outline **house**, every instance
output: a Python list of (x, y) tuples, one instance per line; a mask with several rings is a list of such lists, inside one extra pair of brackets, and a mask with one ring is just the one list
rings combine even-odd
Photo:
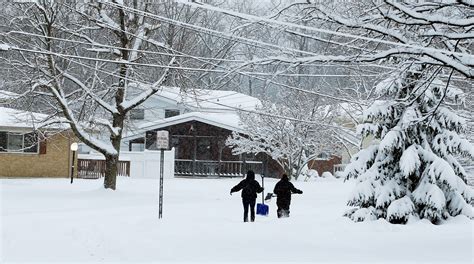
[(310, 160), (307, 165), (309, 170), (310, 169), (318, 171), (318, 175), (322, 175), (325, 172), (330, 172), (331, 174), (335, 174), (337, 166), (341, 164), (342, 164), (341, 159), (341, 157), (337, 155), (329, 155), (323, 152), (324, 153), (320, 153), (317, 157)]
[(67, 177), (70, 175), (71, 161), (70, 145), (74, 141), (74, 137), (70, 131), (66, 130), (69, 126), (62, 124), (57, 124), (47, 129), (37, 129), (42, 121), (46, 119), (46, 115), (9, 108), (4, 107), (0, 107), (0, 177)]
[(219, 91), (196, 89), (185, 94), (179, 88), (167, 87), (146, 101), (137, 111), (130, 114), (129, 121), (122, 144), (122, 153), (129, 151), (135, 151), (156, 150), (156, 131), (165, 130), (169, 132), (169, 140), (170, 148), (174, 148), (175, 162), (174, 166), (175, 176), (208, 177), (225, 177), (242, 176), (249, 169), (253, 170), (258, 174), (264, 174), (271, 177), (278, 177), (283, 171), (278, 164), (267, 155), (262, 153), (258, 154), (234, 155), (229, 147), (224, 144), (226, 140), (234, 131), (244, 133), (236, 109), (253, 110), (261, 103), (259, 99), (233, 91)]
[(233, 131), (240, 132), (242, 131), (237, 113), (231, 113), (191, 112), (185, 114), (172, 117), (152, 123), (147, 123), (141, 126), (139, 133), (128, 136), (124, 138), (124, 147), (131, 151), (139, 149), (156, 150), (156, 131), (165, 130), (169, 132), (169, 136), (170, 148), (174, 148), (175, 158), (175, 176), (180, 176), (184, 177), (189, 176), (203, 176), (207, 177), (211, 176), (222, 177), (242, 176), (248, 170), (253, 170), (258, 174), (263, 174), (270, 177), (277, 177), (283, 172), (279, 165), (267, 155), (262, 153), (255, 155), (251, 154), (241, 155), (234, 155), (229, 147), (225, 145), (226, 139), (231, 135)]

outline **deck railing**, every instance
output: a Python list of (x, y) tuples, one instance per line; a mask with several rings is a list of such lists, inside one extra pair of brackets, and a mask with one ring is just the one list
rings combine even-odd
[(187, 177), (185, 176), (194, 177), (243, 177), (248, 170), (252, 170), (259, 175), (263, 170), (263, 163), (259, 161), (225, 161), (203, 160), (193, 160), (175, 159), (175, 175), (180, 176)]
[[(97, 179), (105, 176), (105, 172), (106, 166), (105, 160), (87, 159), (78, 159), (78, 173), (77, 177), (87, 179)], [(123, 176), (130, 177), (130, 161), (119, 161), (118, 166), (118, 176)]]

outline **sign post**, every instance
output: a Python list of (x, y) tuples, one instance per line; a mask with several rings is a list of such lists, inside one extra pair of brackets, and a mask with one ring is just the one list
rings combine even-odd
[(160, 176), (159, 197), (159, 216), (160, 220), (162, 218), (163, 204), (163, 189), (164, 167), (164, 149), (168, 149), (169, 141), (169, 132), (167, 131), (157, 131), (156, 144), (157, 148), (160, 149)]

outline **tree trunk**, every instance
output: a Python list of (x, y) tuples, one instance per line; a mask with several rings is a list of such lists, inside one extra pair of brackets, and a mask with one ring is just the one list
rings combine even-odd
[(106, 155), (105, 158), (106, 168), (105, 173), (104, 184), (104, 188), (109, 189), (115, 190), (116, 188), (116, 180), (118, 169), (119, 156), (117, 155)]
[[(104, 155), (106, 159), (106, 169), (104, 181), (104, 188), (116, 190), (116, 180), (118, 169), (119, 158), (120, 152), (120, 145), (122, 138), (122, 134), (121, 129), (118, 134), (110, 136), (110, 140), (114, 148), (118, 152), (115, 155), (105, 154)], [(125, 114), (116, 114), (113, 118), (113, 126), (116, 127), (122, 128)], [(118, 96), (123, 96), (123, 93), (118, 93), (117, 97)], [(119, 100), (122, 101), (124, 100)]]

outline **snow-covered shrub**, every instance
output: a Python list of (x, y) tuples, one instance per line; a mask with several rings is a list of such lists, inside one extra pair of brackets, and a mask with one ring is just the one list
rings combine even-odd
[(308, 174), (306, 175), (310, 178), (314, 178), (312, 179), (319, 177), (319, 175), (317, 171), (318, 170), (309, 169), (306, 174)]
[(345, 214), (353, 220), (367, 219), (367, 215), (385, 219), (392, 223), (405, 223), (410, 216), (427, 219), (436, 224), (447, 217), (462, 214), (472, 218), (473, 214), (470, 203), (473, 199), (473, 190), (465, 185), (467, 174), (457, 159), (460, 156), (474, 158), (474, 148), (471, 143), (461, 136), (465, 129), (466, 121), (460, 117), (447, 106), (448, 101), (452, 106), (458, 99), (451, 96), (459, 90), (446, 83), (424, 77), (426, 73), (432, 73), (421, 68), (410, 66), (400, 72), (398, 76), (393, 76), (379, 84), (376, 88), (382, 98), (387, 98), (387, 100), (374, 102), (364, 113), (364, 123), (358, 127), (358, 132), (365, 136), (372, 136), (380, 143), (371, 145), (354, 156), (344, 172), (346, 179), (355, 178), (358, 182), (347, 204), (358, 208)]
[(334, 175), (334, 177), (340, 179), (338, 178), (343, 178), (344, 176), (344, 175), (343, 171), (336, 171)]
[(360, 222), (368, 220), (376, 220), (377, 218), (375, 211), (376, 211), (374, 207), (369, 207), (367, 208), (353, 208), (347, 211), (347, 212), (343, 215), (348, 217), (352, 220), (356, 222)]
[(321, 176), (321, 177), (326, 178), (334, 178), (333, 174), (331, 172), (325, 171), (327, 172), (323, 172)]

